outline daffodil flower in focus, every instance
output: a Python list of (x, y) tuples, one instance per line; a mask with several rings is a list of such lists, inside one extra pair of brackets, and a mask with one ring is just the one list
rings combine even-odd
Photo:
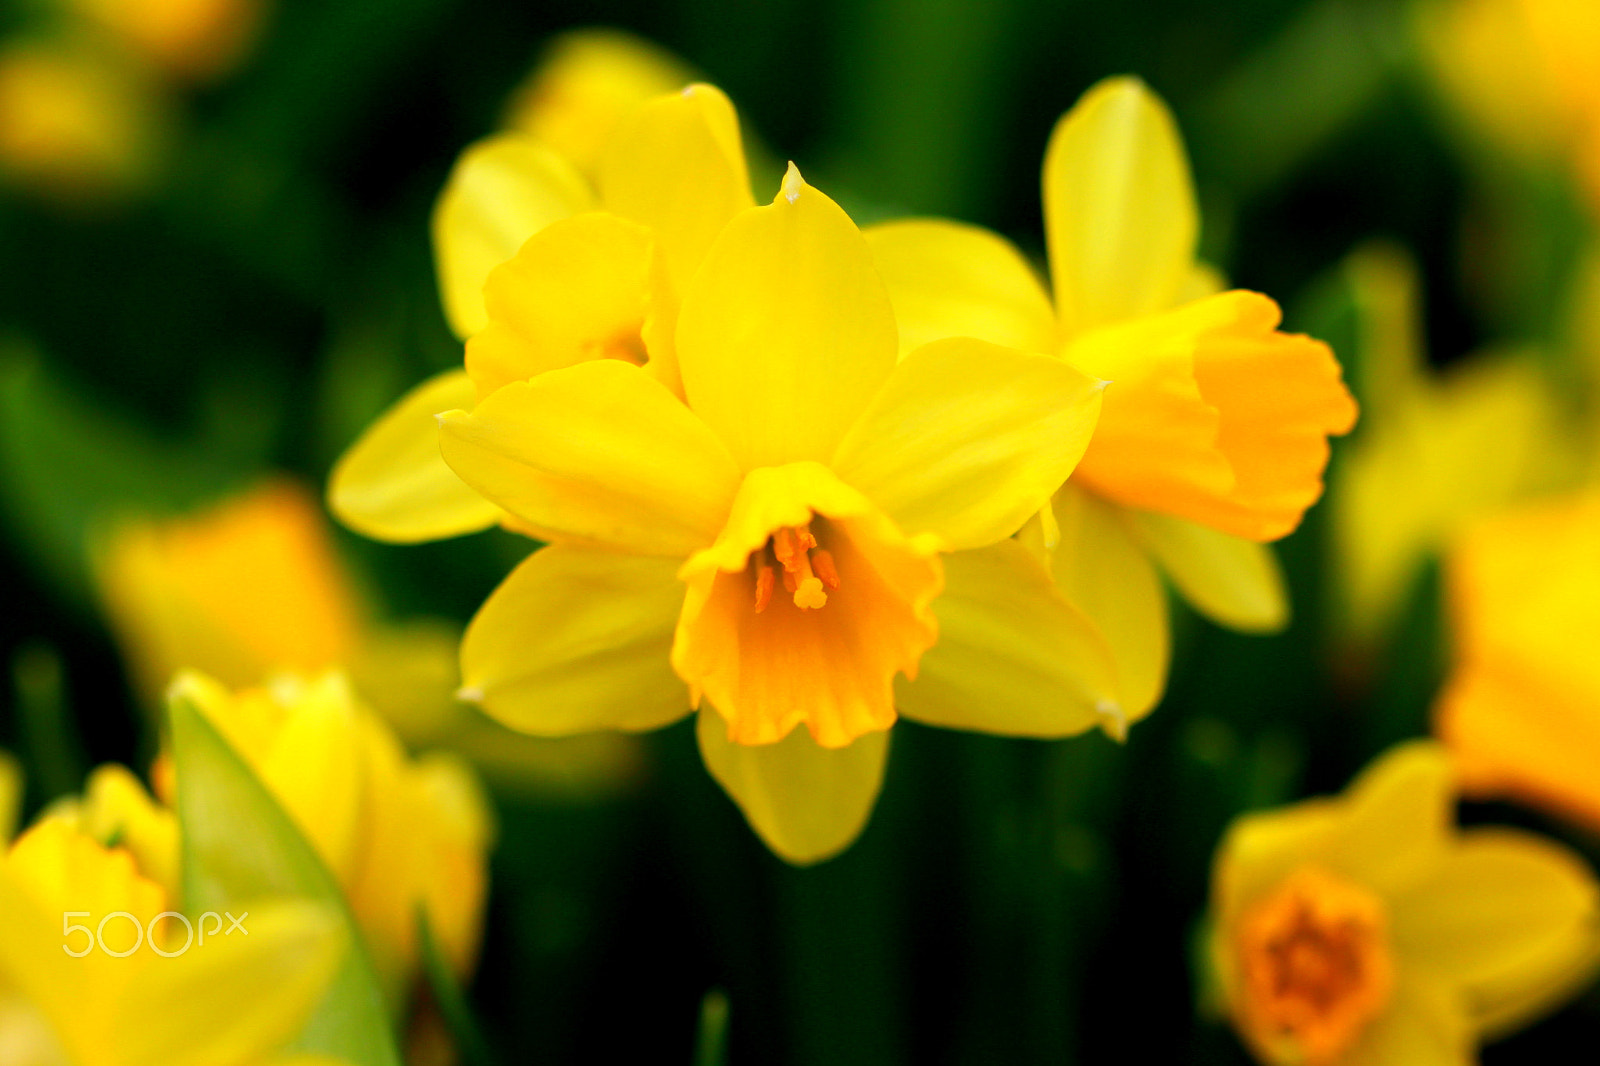
[(437, 412), (473, 404), (506, 383), (590, 359), (613, 358), (642, 365), (671, 390), (681, 394), (673, 348), (677, 309), (690, 279), (724, 224), (754, 203), (735, 110), (719, 89), (699, 84), (652, 99), (631, 111), (608, 137), (593, 186), (558, 154), (527, 138), (490, 142), (471, 149), (461, 159), (435, 210), (434, 233), (441, 288), (451, 326), (468, 342), (464, 370), (440, 374), (406, 394), (345, 453), (329, 479), (329, 507), (350, 528), (377, 539), (407, 544), (474, 532), (506, 520), (506, 512), (466, 486), (439, 458)]
[(1482, 519), (1462, 532), (1446, 554), (1445, 575), (1453, 665), (1435, 707), (1435, 730), (1458, 760), (1464, 789), (1474, 796), (1514, 798), (1600, 831), (1600, 656), (1596, 650), (1596, 634), (1600, 634), (1600, 494), (1592, 488)]
[(1457, 831), (1452, 824), (1454, 786), (1449, 758), (1438, 744), (1420, 740), (1393, 749), (1364, 772), (1342, 796), (1240, 817), (1229, 830), (1214, 859), (1209, 956), (1229, 1017), (1259, 1061), (1274, 1066), (1468, 1066), (1480, 1041), (1512, 1031), (1581, 988), (1600, 964), (1600, 886), (1583, 860), (1567, 849), (1530, 833), (1496, 827)]
[[(320, 1056), (281, 1056), (278, 1051), (296, 1036), (333, 974), (342, 948), (334, 917), (307, 903), (248, 901), (248, 936), (219, 936), (185, 949), (185, 927), (176, 917), (152, 921), (177, 903), (169, 891), (143, 871), (127, 848), (104, 843), (70, 816), (46, 815), (0, 855), (0, 911), (7, 927), (0, 941), (0, 1056), (10, 1066), (338, 1066)], [(79, 926), (64, 937), (64, 913)], [(143, 931), (154, 928), (155, 943)]]
[[(1009, 672), (1056, 679), (1071, 666), (1039, 645), (1076, 639), (1076, 614), (1047, 597), (1047, 581), (1030, 584), (1027, 551), (967, 552), (1004, 542), (1068, 475), (1087, 444), (1099, 406), (1101, 383), (1057, 360), (966, 338), (934, 342), (898, 361), (894, 315), (863, 238), (846, 214), (791, 167), (773, 204), (737, 213), (704, 256), (678, 310), (675, 340), (678, 391), (659, 375), (620, 359), (591, 360), (500, 385), (473, 408), (443, 414), (442, 455), (460, 477), (528, 531), (553, 542), (512, 572), (471, 622), (461, 651), (466, 692), (496, 718), (535, 734), (658, 727), (701, 705), (698, 736), (708, 766), (772, 847), (791, 861), (814, 861), (839, 851), (861, 830), (880, 784), (899, 673), (911, 677), (940, 634), (941, 553), (949, 551), (955, 612), (999, 614), (984, 643), (966, 646), (957, 685), (1015, 687)], [(1088, 728), (1103, 692), (1070, 677), (1027, 706), (1062, 733)], [(967, 721), (982, 729), (986, 707), (969, 706)]]
[(1188, 166), (1175, 124), (1164, 105), (1136, 79), (1116, 78), (1098, 84), (1057, 124), (1046, 155), (1042, 185), (1054, 303), (1018, 249), (988, 231), (941, 220), (916, 220), (873, 226), (866, 233), (895, 305), (903, 352), (938, 337), (969, 336), (1051, 356), (1110, 383), (1095, 436), (1075, 474), (1022, 536), (1048, 560), (1062, 593), (1096, 623), (1115, 655), (1121, 716), (1106, 720), (1113, 733), (1152, 708), (1163, 690), (1168, 656), (1167, 619), (1157, 574), (1158, 564), (1190, 603), (1220, 623), (1244, 630), (1271, 630), (1286, 623), (1287, 609), (1281, 577), (1271, 553), (1259, 544), (1290, 533), (1320, 494), (1329, 436), (1350, 429), (1356, 409), (1328, 347), (1310, 338), (1277, 331), (1281, 312), (1266, 295), (1240, 290), (1216, 293), (1216, 279), (1194, 259), (1199, 219)]

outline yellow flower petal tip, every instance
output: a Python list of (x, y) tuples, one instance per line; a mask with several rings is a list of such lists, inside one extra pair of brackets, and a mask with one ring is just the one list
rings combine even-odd
[(794, 162), (789, 160), (780, 188), (779, 196), (789, 204), (793, 204), (798, 200), (805, 185), (804, 180)]
[(1582, 988), (1600, 965), (1600, 885), (1583, 859), (1558, 844), (1521, 831), (1493, 828), (1455, 829), (1450, 823), (1454, 778), (1448, 754), (1434, 741), (1400, 744), (1364, 771), (1342, 796), (1239, 817), (1229, 829), (1214, 861), (1209, 962), (1234, 1025), (1259, 1060), (1269, 1066), (1402, 1066), (1470, 1062), (1473, 1045), (1514, 1028)]
[(485, 692), (483, 688), (478, 686), (463, 686), (457, 690), (455, 694), (457, 699), (466, 702), (480, 704), (485, 700)]
[(1129, 728), (1129, 719), (1119, 704), (1110, 700), (1101, 700), (1096, 703), (1094, 708), (1098, 723), (1105, 734), (1118, 743), (1124, 743), (1127, 739)]

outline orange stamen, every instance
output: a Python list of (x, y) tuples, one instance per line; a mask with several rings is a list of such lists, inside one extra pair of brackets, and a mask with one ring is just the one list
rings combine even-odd
[(811, 559), (815, 572), (825, 586), (830, 590), (836, 590), (841, 586), (834, 560), (830, 552), (821, 548), (812, 552)]
[(755, 597), (755, 610), (758, 614), (763, 612), (770, 603), (774, 589), (775, 579), (775, 572), (773, 566), (764, 563), (760, 567), (757, 574)]
[[(824, 587), (831, 590), (840, 587), (837, 571), (831, 554), (818, 548), (818, 541), (807, 524), (795, 527), (781, 527), (773, 533), (770, 542), (771, 555), (782, 567), (782, 577), (785, 589), (793, 595), (796, 606), (802, 609), (816, 609), (826, 605), (827, 597)], [(762, 596), (770, 596), (770, 587), (764, 574), (758, 574), (757, 585), (758, 612), (769, 602)]]

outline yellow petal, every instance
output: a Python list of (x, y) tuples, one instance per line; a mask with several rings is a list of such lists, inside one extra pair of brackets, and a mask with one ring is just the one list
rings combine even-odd
[(916, 681), (901, 680), (896, 687), (896, 705), (903, 716), (932, 725), (1015, 736), (1058, 737), (1083, 733), (1117, 712), (1116, 673), (1109, 648), (1100, 633), (1082, 613), (1065, 601), (1036, 557), (1016, 541), (1008, 540), (980, 549), (945, 556), (946, 588), (933, 603), (940, 630), (938, 642), (923, 655)]
[(437, 414), (473, 404), (477, 393), (472, 382), (462, 370), (439, 374), (409, 391), (364, 432), (337, 462), (330, 476), (327, 502), (332, 513), (348, 527), (369, 537), (396, 543), (414, 543), (474, 532), (493, 526), (501, 511), (461, 481), (440, 456)]
[(1433, 874), (1446, 852), (1454, 809), (1453, 773), (1447, 753), (1440, 743), (1419, 739), (1395, 746), (1366, 768), (1346, 790), (1339, 830), (1322, 859), (1334, 870), (1391, 897)]
[[(360, 750), (360, 709), (342, 675), (328, 674), (308, 682), (285, 680), (274, 687), (273, 695), (284, 708), (283, 723), (265, 748), (237, 747), (336, 877), (347, 885), (359, 847), (366, 784), (353, 754)], [(226, 724), (218, 722), (219, 729), (229, 736)]]
[(1059, 528), (1059, 540), (1049, 554), (1053, 576), (1065, 600), (1085, 614), (1105, 638), (1116, 664), (1118, 703), (1127, 722), (1141, 718), (1157, 704), (1164, 689), (1170, 654), (1166, 601), (1155, 569), (1118, 509), (1069, 483), (1052, 499), (1053, 514)]
[(668, 361), (668, 387), (677, 385), (668, 351), (660, 353), (646, 345), (645, 326), (652, 315), (674, 314), (651, 233), (645, 228), (611, 214), (589, 213), (555, 222), (528, 240), (512, 259), (497, 266), (489, 275), (483, 294), (488, 310), (488, 324), (467, 342), (465, 364), (482, 400), (504, 384), (593, 359), (617, 359), (637, 365), (658, 362), (658, 353)]
[(1461, 985), (1478, 1024), (1508, 1029), (1585, 984), (1600, 961), (1600, 888), (1586, 863), (1569, 849), (1532, 834), (1505, 828), (1467, 831), (1426, 879), (1391, 902), (1392, 933), (1397, 951), (1409, 962)]
[(179, 899), (179, 839), (176, 818), (173, 812), (153, 801), (137, 777), (120, 764), (105, 764), (93, 770), (86, 784), (80, 814), (82, 829), (99, 841), (116, 843), (130, 852), (144, 875), (163, 887), (170, 898)]
[[(741, 744), (774, 744), (803, 721), (818, 744), (833, 748), (845, 746), (864, 733), (888, 728), (894, 721), (892, 681), (897, 672), (914, 677), (919, 656), (937, 639), (937, 625), (929, 604), (943, 586), (935, 537), (907, 537), (869, 501), (816, 462), (758, 469), (746, 476), (718, 542), (690, 558), (679, 571), (688, 588), (673, 648), (673, 666), (697, 695), (704, 694), (728, 722), (730, 739)], [(807, 528), (836, 566), (834, 585), (823, 594), (821, 581), (813, 576), (822, 603), (804, 603), (798, 588), (762, 597), (756, 586), (764, 558), (775, 583), (777, 554), (767, 544), (781, 529)]]
[(778, 743), (752, 746), (729, 742), (722, 717), (713, 709), (704, 708), (697, 717), (697, 738), (708, 770), (744, 813), (752, 828), (774, 852), (792, 864), (807, 865), (831, 858), (854, 842), (866, 825), (881, 786), (890, 736), (886, 731), (868, 733), (842, 749), (817, 746), (805, 729), (795, 729)]
[(683, 587), (675, 577), (676, 562), (657, 558), (606, 553), (554, 545), (538, 551), (517, 567), (487, 600), (469, 626), (461, 650), (464, 693), (496, 719), (523, 732), (551, 736), (605, 729), (646, 730), (668, 723), (689, 711), (688, 692), (672, 671), (669, 658), (675, 624), (683, 599)]
[(1027, 354), (969, 338), (950, 338), (923, 346), (900, 361), (873, 402), (846, 435), (831, 465), (841, 478), (867, 495), (906, 531), (935, 533), (952, 549), (981, 547), (1011, 535), (1048, 500), (1070, 473), (1088, 445), (1099, 410), (1103, 384), (1050, 356)]
[(8, 752), (0, 748), (0, 847), (8, 846), (17, 826), (17, 819), (19, 815), (24, 781), (19, 762)]
[(515, 91), (507, 110), (507, 125), (525, 131), (554, 149), (587, 175), (596, 168), (608, 139), (627, 114), (656, 95), (677, 89), (691, 80), (691, 73), (681, 60), (652, 42), (618, 29), (592, 28), (563, 33), (551, 42), (534, 73)]
[(547, 539), (566, 539), (640, 553), (683, 557), (715, 540), (739, 482), (738, 470), (715, 434), (663, 386), (640, 370), (614, 359), (583, 363), (500, 388), (469, 413), (455, 410), (442, 416), (441, 450), (446, 462), (463, 480)]
[(902, 356), (929, 342), (948, 337), (967, 336), (1028, 352), (1053, 352), (1058, 348), (1054, 315), (1049, 299), (1032, 266), (1010, 242), (988, 230), (943, 219), (897, 221), (867, 227), (863, 232), (891, 298), (898, 327)]
[(1120, 77), (1099, 82), (1058, 122), (1047, 149), (1043, 174), (1044, 213), (1057, 310), (1064, 332), (1070, 333), (1162, 310), (1176, 304), (1193, 262), (1198, 232), (1198, 213), (1188, 165), (1177, 127), (1163, 102), (1136, 78)]
[[(112, 1026), (119, 1035), (117, 1062), (129, 1066), (215, 1066), (220, 1063), (250, 1063), (279, 1048), (295, 1036), (331, 979), (343, 949), (338, 925), (326, 911), (307, 903), (272, 903), (241, 906), (248, 935), (218, 936), (175, 957), (157, 959), (117, 1006)], [(166, 923), (181, 928), (177, 935), (182, 944), (181, 923), (169, 918)]]
[[(1278, 887), (1295, 869), (1321, 863), (1340, 827), (1341, 805), (1336, 799), (1316, 798), (1281, 808), (1241, 815), (1231, 823), (1218, 847), (1214, 861), (1212, 903), (1218, 917), (1219, 936), (1231, 928), (1239, 915), (1260, 897)], [(1221, 953), (1229, 964), (1234, 958), (1232, 950)]]
[(754, 204), (734, 107), (721, 90), (706, 84), (692, 84), (680, 92), (660, 96), (631, 112), (617, 127), (601, 160), (598, 182), (601, 200), (606, 210), (650, 227), (661, 244), (676, 291), (682, 292), (726, 223)]
[(1328, 458), (1327, 435), (1348, 432), (1356, 416), (1355, 403), (1341, 382), (1339, 366), (1326, 345), (1307, 337), (1275, 331), (1281, 316), (1276, 304), (1260, 294), (1236, 290), (1190, 303), (1176, 310), (1093, 331), (1076, 338), (1065, 357), (1078, 368), (1110, 381), (1096, 434), (1079, 468), (1079, 476), (1099, 493), (1128, 506), (1176, 515), (1254, 540), (1272, 540), (1291, 532), (1322, 490), (1321, 474)]
[(487, 321), (483, 300), (484, 283), (495, 266), (510, 259), (527, 239), (551, 223), (590, 208), (594, 199), (585, 181), (561, 155), (526, 135), (508, 132), (476, 143), (461, 154), (437, 202), (432, 221), (436, 266), (447, 318), (453, 330), (462, 340), (476, 333)]
[(804, 182), (792, 167), (774, 204), (745, 211), (728, 225), (687, 292), (678, 322), (678, 357), (688, 403), (717, 430), (745, 470), (803, 460), (826, 461), (893, 369), (897, 348), (895, 323), (888, 297), (860, 233), (838, 205)]
[(1181, 518), (1132, 510), (1125, 512), (1139, 540), (1152, 555), (1185, 599), (1196, 609), (1221, 625), (1249, 632), (1269, 632), (1282, 629), (1289, 621), (1289, 605), (1282, 571), (1270, 547), (1230, 535)]
[(1425, 979), (1401, 972), (1387, 1010), (1373, 1021), (1369, 1029), (1342, 1060), (1340, 1066), (1472, 1066), (1476, 1060), (1471, 1026), (1459, 994), (1445, 982)]

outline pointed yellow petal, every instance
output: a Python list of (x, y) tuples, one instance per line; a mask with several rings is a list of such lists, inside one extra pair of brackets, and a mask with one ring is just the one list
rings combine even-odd
[(1229, 826), (1217, 850), (1213, 870), (1213, 906), (1218, 916), (1218, 929), (1230, 929), (1240, 913), (1303, 865), (1319, 865), (1339, 831), (1342, 809), (1338, 799), (1316, 798), (1285, 807), (1242, 815)]
[[(338, 925), (326, 911), (307, 902), (240, 905), (248, 935), (217, 936), (174, 957), (156, 959), (117, 1006), (113, 1031), (118, 1034), (118, 1063), (128, 1066), (215, 1066), (220, 1063), (252, 1063), (293, 1039), (328, 984), (343, 950)], [(168, 918), (178, 940), (169, 950), (178, 950), (184, 939), (182, 923)]]
[(82, 829), (101, 842), (115, 841), (133, 855), (140, 871), (161, 886), (172, 900), (179, 898), (179, 839), (176, 818), (172, 811), (153, 800), (137, 777), (121, 764), (105, 764), (93, 770), (86, 784), (80, 814)]
[(457, 370), (439, 374), (411, 390), (369, 427), (338, 461), (329, 477), (328, 507), (345, 526), (376, 539), (399, 543), (415, 543), (479, 531), (493, 526), (501, 510), (466, 485), (445, 463), (439, 452), (438, 413), (473, 404), (477, 392), (465, 372)]
[(1198, 212), (1187, 161), (1177, 127), (1163, 102), (1136, 78), (1120, 77), (1099, 82), (1058, 122), (1047, 149), (1043, 174), (1044, 213), (1057, 310), (1063, 330), (1068, 334), (1166, 309), (1177, 303), (1193, 262), (1198, 232)]
[(741, 745), (728, 741), (724, 719), (710, 707), (700, 710), (697, 720), (697, 738), (708, 770), (744, 813), (752, 828), (775, 853), (792, 864), (807, 865), (829, 859), (853, 843), (866, 825), (881, 786), (888, 752), (888, 731), (868, 733), (842, 749), (817, 746), (805, 728), (796, 728), (778, 743), (756, 746)]
[(1248, 632), (1269, 632), (1282, 629), (1289, 621), (1289, 605), (1282, 572), (1271, 547), (1233, 536), (1181, 518), (1134, 510), (1125, 512), (1140, 542), (1148, 550), (1192, 607), (1221, 625)]
[(457, 336), (464, 339), (476, 333), (487, 321), (483, 300), (483, 286), (491, 270), (512, 257), (527, 239), (552, 222), (590, 208), (593, 194), (569, 162), (526, 134), (501, 134), (470, 146), (458, 160), (436, 205), (432, 222), (436, 265), (447, 318)]
[(1452, 766), (1443, 746), (1431, 740), (1416, 740), (1397, 745), (1365, 769), (1346, 791), (1341, 801), (1344, 809), (1338, 834), (1329, 844), (1325, 859), (1330, 868), (1387, 895), (1404, 890), (1431, 875), (1445, 855), (1453, 818), (1454, 799)]
[(453, 410), (442, 417), (441, 451), (446, 461), (464, 481), (548, 539), (562, 538), (640, 553), (682, 557), (713, 542), (722, 526), (740, 479), (732, 460), (714, 433), (661, 384), (640, 370), (614, 359), (578, 364), (503, 387), (469, 412)]
[(933, 532), (954, 549), (981, 547), (1011, 535), (1044, 504), (1068, 476), (1088, 445), (1099, 410), (1103, 385), (1051, 356), (1027, 354), (969, 338), (950, 338), (917, 349), (897, 365), (881, 391), (845, 437), (831, 465), (840, 478), (859, 489), (909, 533)]
[(804, 460), (826, 461), (888, 376), (897, 358), (896, 328), (888, 297), (859, 231), (840, 208), (791, 169), (774, 204), (748, 210), (729, 224), (688, 290), (681, 309), (677, 336), (679, 362), (688, 403), (721, 435), (744, 470)]
[(673, 560), (591, 551), (554, 545), (534, 553), (507, 577), (477, 612), (461, 645), (463, 693), (496, 719), (521, 731), (549, 737), (605, 729), (647, 730), (685, 715), (690, 707), (688, 692), (670, 668), (670, 649), (684, 591)]
[(1050, 554), (1052, 573), (1064, 598), (1087, 616), (1105, 638), (1116, 664), (1118, 701), (1127, 721), (1139, 720), (1156, 705), (1164, 689), (1170, 652), (1166, 601), (1155, 568), (1117, 508), (1069, 483), (1054, 496), (1053, 507), (1061, 538)]
[[(688, 587), (673, 649), (673, 666), (695, 691), (705, 695), (729, 723), (730, 737), (741, 744), (771, 744), (788, 735), (796, 724), (805, 722), (817, 744), (842, 748), (864, 733), (888, 728), (894, 720), (892, 683), (896, 673), (915, 674), (919, 657), (937, 638), (937, 624), (929, 605), (943, 584), (935, 537), (907, 537), (865, 498), (817, 462), (756, 469), (744, 479), (724, 530), (714, 545), (690, 558), (679, 572)], [(812, 577), (823, 603), (802, 603), (798, 588), (763, 597), (757, 590), (758, 570), (779, 561), (767, 542), (783, 529), (807, 528), (836, 567), (831, 586), (824, 594), (820, 579)]]
[(1009, 241), (985, 229), (949, 221), (932, 219), (899, 221), (871, 226), (862, 231), (889, 292), (898, 326), (902, 356), (931, 341), (964, 335), (1027, 352), (1055, 352), (1058, 347), (1054, 314), (1048, 297), (1032, 266)]
[[(360, 750), (360, 716), (352, 694), (342, 675), (331, 674), (280, 693), (280, 702), (285, 703), (283, 723), (269, 745), (254, 749), (239, 746), (239, 750), (337, 879), (347, 885), (361, 842), (365, 781), (352, 753)], [(218, 722), (219, 729), (228, 735), (227, 724)]]
[(1110, 382), (1095, 437), (1079, 468), (1079, 477), (1101, 494), (1127, 506), (1176, 515), (1255, 540), (1272, 540), (1291, 532), (1322, 490), (1321, 474), (1328, 458), (1327, 435), (1348, 432), (1356, 416), (1355, 404), (1340, 380), (1340, 368), (1327, 346), (1308, 337), (1277, 332), (1281, 315), (1275, 303), (1260, 294), (1235, 289), (1176, 309), (1077, 336), (1064, 354), (1070, 363)]
[(1555, 1003), (1587, 981), (1600, 961), (1600, 888), (1586, 863), (1568, 849), (1532, 834), (1505, 828), (1466, 831), (1430, 875), (1391, 903), (1392, 933), (1397, 951), (1405, 960), (1461, 985), (1479, 1024), (1506, 1029)]
[(646, 228), (608, 213), (589, 213), (555, 222), (528, 240), (514, 257), (491, 271), (484, 291), (489, 323), (467, 342), (465, 364), (482, 400), (504, 384), (588, 360), (610, 358), (638, 365), (657, 362), (658, 354), (668, 360), (668, 387), (675, 387), (677, 377), (670, 367), (670, 351), (659, 353), (646, 345), (646, 323), (653, 317), (675, 314), (652, 236)]
[(676, 291), (682, 292), (724, 226), (741, 211), (754, 205), (735, 110), (725, 95), (713, 86), (695, 83), (680, 91), (658, 97), (638, 108), (620, 123), (601, 160), (598, 182), (601, 200), (606, 210), (650, 227), (661, 243)]
[(1008, 540), (980, 549), (956, 552), (945, 557), (946, 589), (933, 603), (940, 630), (938, 642), (923, 655), (916, 681), (901, 680), (896, 687), (897, 707), (904, 716), (932, 725), (1007, 735), (1046, 737), (1070, 736), (1093, 728), (1116, 709), (1116, 674), (1108, 645), (1090, 621), (1061, 597), (1048, 573), (1032, 553), (1015, 541)]

